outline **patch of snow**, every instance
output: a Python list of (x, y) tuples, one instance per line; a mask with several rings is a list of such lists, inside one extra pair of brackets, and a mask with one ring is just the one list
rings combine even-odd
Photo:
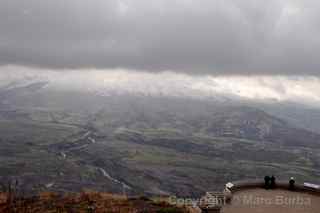
[(122, 185), (123, 188), (126, 189), (131, 189), (131, 187), (124, 183), (112, 177), (111, 176), (110, 174), (106, 172), (103, 168), (98, 168), (102, 174), (103, 176), (116, 183)]

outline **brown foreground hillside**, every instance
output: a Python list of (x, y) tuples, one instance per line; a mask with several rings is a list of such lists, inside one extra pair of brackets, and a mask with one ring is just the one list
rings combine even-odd
[(129, 198), (125, 196), (108, 194), (108, 193), (85, 192), (77, 194), (70, 194), (62, 196), (49, 192), (46, 192), (30, 198), (19, 198), (14, 196), (2, 193), (0, 196), (0, 212), (3, 213), (188, 213), (186, 209), (170, 205), (163, 201), (155, 201), (143, 197)]

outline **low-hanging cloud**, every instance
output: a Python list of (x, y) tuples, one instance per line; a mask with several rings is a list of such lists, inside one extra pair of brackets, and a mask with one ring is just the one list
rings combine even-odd
[(136, 94), (146, 96), (155, 96), (193, 98), (199, 99), (204, 98), (210, 100), (244, 100), (271, 101), (275, 103), (288, 102), (302, 104), (318, 108), (320, 107), (320, 78), (309, 76), (266, 76), (262, 75), (250, 76), (235, 75), (231, 76), (191, 75), (181, 73), (169, 72), (160, 72), (156, 73), (144, 72), (132, 72), (132, 70), (119, 69), (103, 70), (85, 69), (81, 72), (74, 70), (64, 70), (64, 73), (46, 69), (40, 69), (12, 66), (5, 66), (0, 74), (0, 90), (4, 90), (40, 82), (47, 82), (46, 89), (63, 92), (68, 91), (87, 92), (101, 96), (112, 96), (124, 94)]
[(234, 74), (272, 75), (276, 74), (285, 75), (319, 75), (320, 60), (317, 58), (320, 54), (320, 21), (320, 1), (312, 0), (270, 0), (266, 1), (250, 0), (205, 0), (201, 1), (189, 0), (84, 0), (56, 0), (52, 1), (34, 0), (1, 0), (0, 5), (0, 65), (14, 64), (19, 65), (42, 67), (53, 69), (81, 69), (90, 68), (107, 69), (120, 68), (158, 72), (166, 70), (196, 74), (213, 74), (217, 75)]

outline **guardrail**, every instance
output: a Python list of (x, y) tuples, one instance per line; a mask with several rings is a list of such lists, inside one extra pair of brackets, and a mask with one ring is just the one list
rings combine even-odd
[[(252, 188), (264, 188), (265, 184), (264, 181), (260, 180), (246, 180), (242, 181), (238, 181), (232, 182), (233, 186), (230, 189), (231, 192), (234, 193), (238, 191), (244, 190)], [(320, 195), (320, 188), (312, 187), (312, 185), (317, 186), (313, 184), (309, 184), (303, 183), (304, 184), (299, 183), (295, 183), (294, 186), (294, 190), (291, 190), (292, 191), (303, 192), (314, 193)], [(289, 187), (289, 181), (276, 181), (276, 183), (274, 189), (278, 189), (289, 190), (291, 189)]]

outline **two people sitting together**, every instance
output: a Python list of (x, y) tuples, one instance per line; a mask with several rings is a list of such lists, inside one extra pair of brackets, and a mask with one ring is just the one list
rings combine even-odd
[(265, 189), (274, 189), (276, 185), (276, 178), (272, 175), (271, 177), (267, 176), (265, 176), (264, 180), (265, 184), (264, 185)]

